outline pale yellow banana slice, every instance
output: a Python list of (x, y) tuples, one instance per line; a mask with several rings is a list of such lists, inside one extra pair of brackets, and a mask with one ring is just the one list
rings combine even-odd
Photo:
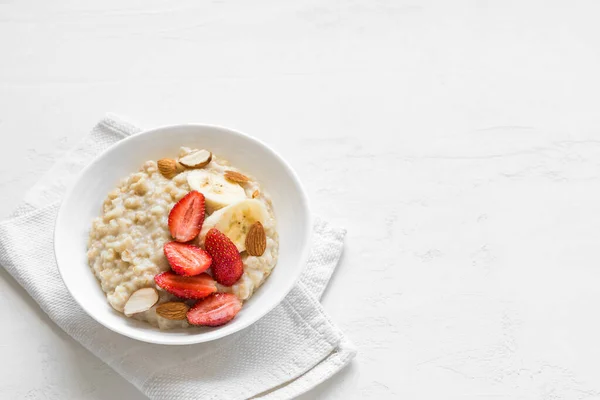
[(246, 199), (216, 211), (211, 215), (205, 219), (200, 236), (201, 243), (203, 243), (205, 235), (211, 228), (215, 228), (227, 236), (236, 246), (239, 252), (245, 251), (245, 241), (247, 233), (252, 225), (258, 221), (264, 224), (268, 216), (268, 211), (263, 203), (254, 199)]
[(212, 212), (245, 199), (246, 195), (244, 190), (239, 184), (226, 180), (223, 175), (215, 172), (200, 169), (191, 171), (187, 174), (187, 181), (192, 190), (196, 190), (204, 195), (208, 211)]

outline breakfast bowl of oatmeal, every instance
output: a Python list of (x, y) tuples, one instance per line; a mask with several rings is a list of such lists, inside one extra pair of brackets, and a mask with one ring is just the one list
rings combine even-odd
[(54, 240), (57, 265), (66, 287), (77, 302), (90, 316), (111, 330), (135, 339), (158, 344), (191, 344), (213, 340), (238, 331), (254, 323), (281, 302), (297, 281), (307, 258), (310, 229), (310, 215), (306, 196), (296, 175), (284, 160), (266, 145), (250, 136), (224, 128), (202, 125), (180, 125), (150, 130), (122, 140), (101, 154), (82, 171), (64, 197), (57, 217)]

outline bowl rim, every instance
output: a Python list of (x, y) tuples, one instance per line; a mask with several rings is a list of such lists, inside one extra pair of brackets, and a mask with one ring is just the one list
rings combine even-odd
[[(298, 259), (299, 264), (305, 265), (308, 259), (313, 222), (313, 218), (308, 197), (304, 188), (297, 174), (289, 164), (278, 152), (261, 140), (248, 134), (218, 125), (195, 123), (185, 123), (159, 126), (155, 128), (143, 130), (119, 140), (97, 154), (92, 161), (79, 172), (66, 190), (62, 198), (55, 221), (53, 235), (53, 252), (59, 274), (70, 295), (81, 308), (95, 321), (112, 331), (135, 340), (150, 343), (168, 345), (189, 345), (207, 342), (219, 339), (240, 331), (254, 324), (279, 305), (298, 283), (304, 268), (299, 268), (294, 279), (290, 281), (287, 288), (271, 304), (256, 312), (256, 316), (243, 323), (236, 325), (227, 324), (216, 328), (212, 331), (186, 336), (174, 336), (163, 339), (161, 334), (158, 338), (150, 338), (137, 334), (137, 327), (131, 330), (105, 323), (86, 308), (73, 293), (63, 275), (59, 253), (59, 242), (62, 243), (57, 234), (62, 228), (62, 221), (66, 212), (66, 200), (71, 198), (79, 181), (86, 175), (91, 168), (105, 158), (118, 147), (141, 136), (161, 131), (184, 128), (206, 128), (224, 131), (235, 136), (240, 136), (250, 140), (262, 147), (274, 157), (290, 175), (294, 183), (298, 187), (302, 202), (306, 209), (306, 221), (307, 229), (304, 235), (305, 244)], [(167, 335), (169, 330), (159, 331)]]

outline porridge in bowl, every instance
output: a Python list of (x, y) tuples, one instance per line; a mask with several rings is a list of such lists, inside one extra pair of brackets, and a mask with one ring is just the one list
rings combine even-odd
[(209, 151), (182, 148), (178, 159), (165, 159), (145, 162), (140, 170), (122, 179), (104, 202), (101, 215), (93, 220), (89, 238), (87, 255), (89, 264), (110, 304), (115, 310), (163, 329), (167, 329), (194, 325), (217, 326), (230, 321), (269, 275), (276, 264), (278, 255), (278, 237), (275, 218), (270, 198), (255, 180), (233, 167), (225, 160), (213, 155)]

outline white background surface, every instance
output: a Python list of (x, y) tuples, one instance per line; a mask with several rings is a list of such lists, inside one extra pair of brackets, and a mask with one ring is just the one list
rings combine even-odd
[[(326, 309), (359, 347), (360, 353), (351, 366), (301, 399), (600, 399), (598, 307), (600, 303), (598, 249), (600, 238), (600, 2), (587, 2), (330, 0), (326, 1), (137, 1), (107, 0), (91, 2), (4, 1), (0, 5), (0, 216), (6, 216), (37, 177), (92, 127), (105, 111), (114, 111), (145, 127), (184, 122), (215, 123), (246, 131), (271, 144), (292, 163), (307, 187), (315, 212), (348, 229), (346, 252), (323, 301)], [(139, 392), (55, 327), (11, 277), (0, 271), (0, 399), (141, 399)]]

